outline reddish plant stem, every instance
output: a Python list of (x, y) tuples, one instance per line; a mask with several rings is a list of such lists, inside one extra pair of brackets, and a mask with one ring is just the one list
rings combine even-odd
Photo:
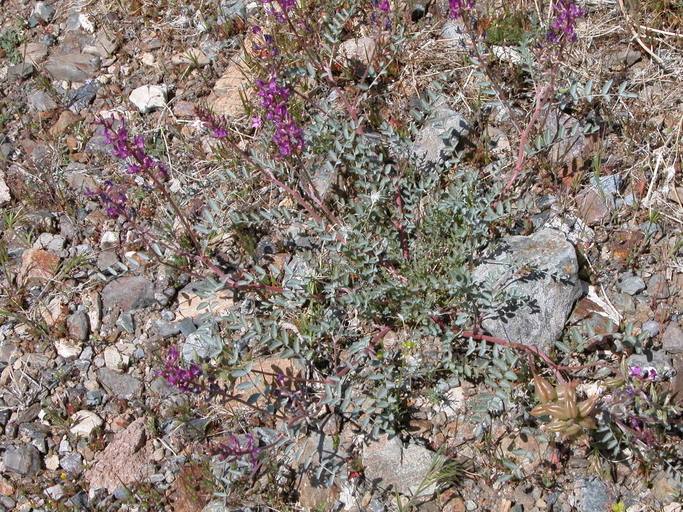
[(503, 190), (494, 204), (494, 208), (509, 190), (516, 180), (522, 170), (525, 159), (525, 152), (527, 140), (540, 115), (541, 115), (547, 94), (553, 89), (553, 84), (549, 83), (544, 87), (536, 92), (535, 110), (531, 118), (522, 132), (520, 136), (519, 146), (515, 169)]

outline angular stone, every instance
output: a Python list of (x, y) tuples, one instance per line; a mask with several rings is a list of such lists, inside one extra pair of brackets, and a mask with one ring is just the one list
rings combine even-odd
[(615, 207), (615, 201), (613, 196), (606, 195), (602, 194), (594, 188), (591, 187), (577, 196), (577, 214), (587, 225), (592, 226), (598, 225), (609, 218), (610, 213)]
[(30, 42), (32, 43), (27, 43), (25, 49), (23, 49), (23, 55), (26, 62), (35, 66), (39, 64), (44, 61), (47, 56), (48, 52), (48, 47), (42, 43)]
[(642, 278), (632, 275), (626, 274), (621, 276), (619, 282), (617, 283), (617, 287), (620, 291), (629, 295), (634, 295), (643, 291), (646, 287), (645, 283)]
[(64, 80), (74, 82), (83, 82), (93, 77), (100, 67), (100, 61), (99, 57), (78, 53), (80, 54), (69, 54), (53, 57), (45, 62), (45, 70), (56, 80)]
[(456, 148), (463, 139), (469, 135), (471, 129), (468, 123), (461, 114), (448, 108), (445, 104), (445, 100), (442, 99), (440, 104), (433, 113), (431, 118), (423, 127), (413, 145), (412, 152), (417, 159), (421, 169), (428, 169), (435, 165), (442, 164), (448, 157), (446, 147)]
[(367, 66), (371, 64), (374, 59), (376, 51), (376, 42), (374, 38), (368, 37), (363, 37), (356, 39), (349, 39), (343, 42), (339, 48), (339, 55), (345, 59), (354, 69), (359, 74), (363, 74)]
[(103, 419), (93, 412), (85, 410), (81, 410), (72, 415), (73, 426), (70, 430), (71, 433), (75, 435), (88, 436), (97, 428), (103, 425)]
[(650, 279), (645, 293), (649, 296), (658, 299), (665, 299), (669, 298), (670, 294), (670, 290), (668, 284), (668, 279), (664, 276), (660, 274), (654, 274)]
[(23, 285), (35, 280), (48, 280), (54, 277), (57, 268), (59, 264), (59, 257), (44, 250), (34, 249), (28, 249), (22, 253), (22, 261), (18, 276), (18, 282)]
[(55, 9), (50, 5), (45, 2), (40, 1), (36, 3), (33, 9), (32, 16), (44, 23), (48, 23), (52, 21), (55, 13)]
[(421, 497), (433, 494), (436, 488), (436, 483), (429, 484), (425, 480), (428, 475), (436, 454), (420, 446), (413, 444), (404, 445), (398, 437), (381, 436), (378, 440), (372, 441), (362, 449), (362, 462), (365, 469), (365, 477), (369, 484), (392, 492), (397, 492), (407, 495), (414, 495), (419, 491)]
[(581, 478), (576, 482), (573, 493), (570, 498), (570, 504), (574, 506), (576, 511), (583, 512), (600, 512), (612, 509), (614, 494), (610, 488), (596, 476), (592, 478)]
[(130, 95), (129, 100), (134, 104), (141, 114), (145, 114), (151, 111), (165, 107), (168, 90), (168, 86), (147, 85), (136, 88)]
[(89, 324), (88, 317), (85, 312), (80, 310), (66, 318), (66, 323), (70, 338), (78, 342), (85, 342), (88, 338), (90, 330), (89, 329)]
[(529, 304), (521, 304), (517, 301), (489, 312), (482, 324), (485, 329), (494, 336), (515, 342), (534, 346), (544, 351), (548, 350), (561, 335), (574, 303), (583, 294), (578, 275), (578, 263), (574, 247), (566, 241), (561, 232), (551, 229), (544, 229), (530, 236), (514, 236), (503, 238), (492, 253), (493, 263), (485, 263), (476, 268), (472, 276), (474, 281), (482, 287), (484, 282), (495, 283), (502, 278), (504, 282), (500, 285), (523, 300), (528, 297)]
[(43, 91), (34, 91), (28, 95), (28, 103), (39, 112), (48, 112), (49, 110), (53, 110), (57, 108), (57, 104), (52, 98), (49, 94)]
[(86, 470), (85, 477), (89, 482), (91, 489), (106, 488), (111, 494), (119, 487), (136, 483), (148, 478), (154, 473), (153, 467), (149, 463), (153, 450), (153, 444), (147, 441), (144, 424), (144, 418), (139, 418), (123, 430), (117, 433), (112, 441), (104, 450), (96, 456), (90, 469)]
[(140, 276), (125, 276), (107, 284), (102, 291), (102, 299), (104, 308), (109, 309), (117, 307), (124, 311), (140, 309), (148, 306), (155, 302), (153, 284), (145, 278)]
[(8, 186), (5, 181), (5, 177), (4, 173), (0, 171), (0, 206), (10, 202), (11, 198), (10, 190)]
[(60, 457), (59, 462), (61, 468), (65, 471), (71, 474), (78, 475), (82, 473), (83, 469), (82, 455), (77, 452), (73, 452), (67, 454)]
[(683, 353), (683, 330), (677, 321), (671, 321), (668, 325), (662, 337), (662, 346), (665, 351), (670, 354), (679, 354)]
[(55, 341), (55, 347), (59, 356), (63, 357), (65, 359), (77, 358), (81, 353), (83, 348), (66, 339), (62, 339)]
[(90, 54), (104, 59), (112, 56), (119, 46), (119, 41), (114, 34), (104, 30), (101, 30), (96, 34), (94, 44), (83, 46), (83, 53)]
[(16, 80), (23, 80), (30, 77), (34, 73), (35, 69), (33, 65), (29, 63), (26, 62), (19, 64), (7, 67), (7, 72), (9, 77)]
[(118, 398), (131, 399), (140, 395), (143, 386), (141, 381), (131, 375), (122, 373), (108, 368), (101, 368), (98, 373), (98, 379), (108, 392)]
[(4, 464), (7, 471), (18, 473), (25, 476), (34, 476), (40, 469), (42, 460), (41, 455), (37, 448), (31, 444), (21, 446), (7, 449), (4, 455)]
[(240, 64), (241, 60), (231, 61), (221, 77), (216, 83), (208, 99), (212, 111), (218, 115), (231, 117), (243, 114), (244, 110), (241, 94), (249, 94), (249, 83), (245, 77)]

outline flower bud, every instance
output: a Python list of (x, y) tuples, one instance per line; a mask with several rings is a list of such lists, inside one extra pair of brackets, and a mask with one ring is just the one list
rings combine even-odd
[(583, 418), (577, 424), (586, 429), (595, 430), (598, 428), (596, 424), (592, 418)]
[(530, 414), (535, 417), (544, 416), (551, 416), (557, 419), (564, 420), (573, 418), (566, 413), (564, 405), (556, 403), (552, 403), (550, 404), (542, 404), (537, 406), (532, 410)]
[(556, 400), (557, 396), (555, 389), (547, 380), (535, 374), (534, 379), (534, 384), (536, 393), (539, 400), (544, 404), (551, 402)]
[(578, 415), (578, 410), (576, 401), (576, 397), (573, 388), (570, 393), (569, 391), (564, 398), (564, 408), (569, 418), (576, 418)]
[(578, 403), (578, 407), (579, 415), (583, 417), (587, 417), (591, 414), (598, 399), (598, 395), (596, 394), (585, 400)]

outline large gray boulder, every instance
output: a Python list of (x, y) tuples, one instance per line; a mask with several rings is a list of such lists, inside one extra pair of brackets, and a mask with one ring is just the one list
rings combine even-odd
[(536, 347), (546, 352), (562, 334), (566, 321), (572, 310), (574, 302), (582, 295), (582, 289), (578, 275), (578, 263), (575, 250), (560, 231), (552, 229), (544, 229), (530, 236), (512, 236), (501, 239), (490, 256), (492, 260), (477, 267), (473, 273), (473, 280), (483, 287), (493, 287), (504, 290), (521, 299), (494, 310), (482, 302), (481, 307), (488, 310), (482, 325), (492, 336)]

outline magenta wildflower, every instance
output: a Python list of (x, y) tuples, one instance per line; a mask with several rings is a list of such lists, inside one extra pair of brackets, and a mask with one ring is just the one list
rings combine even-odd
[(201, 106), (195, 106), (195, 113), (200, 121), (202, 121), (205, 127), (211, 130), (213, 137), (219, 139), (228, 137), (227, 122), (226, 117), (217, 115), (209, 110), (207, 107)]
[(231, 434), (226, 442), (219, 445), (214, 449), (220, 461), (224, 461), (230, 463), (242, 460), (247, 461), (253, 471), (255, 471), (261, 466), (258, 457), (262, 450), (259, 446), (258, 440), (251, 434), (247, 434), (239, 437)]
[(99, 197), (105, 208), (106, 213), (110, 217), (117, 217), (122, 214), (125, 215), (133, 215), (132, 212), (126, 212), (125, 207), (127, 197), (125, 193), (126, 189), (124, 185), (115, 185), (112, 181), (108, 180), (104, 182), (104, 188), (97, 191), (86, 190), (85, 195), (90, 196), (95, 195)]
[(643, 368), (639, 366), (628, 367), (630, 377), (631, 376), (646, 381), (655, 381), (657, 378), (657, 373), (656, 369), (652, 368)]
[(557, 13), (557, 17), (553, 23), (547, 37), (548, 40), (554, 43), (558, 43), (563, 38), (571, 42), (576, 41), (577, 37), (575, 33), (576, 20), (586, 14), (586, 10), (575, 3), (571, 0), (560, 0), (552, 6)]
[(298, 124), (289, 111), (288, 104), (292, 91), (290, 87), (282, 85), (278, 82), (276, 73), (272, 72), (267, 81), (259, 78), (254, 81), (258, 95), (261, 99), (260, 104), (264, 111), (262, 119), (269, 121), (274, 125), (275, 131), (272, 137), (272, 142), (277, 146), (280, 156), (288, 156), (303, 149), (304, 144), (303, 137), (303, 130)]
[(463, 0), (449, 0), (449, 6), (450, 10), (449, 14), (451, 19), (457, 19), (463, 16), (465, 9), (471, 9), (476, 5), (476, 0), (466, 0), (464, 3)]
[(120, 159), (125, 160), (128, 167), (128, 174), (152, 173), (157, 179), (165, 179), (167, 175), (165, 165), (146, 154), (145, 147), (145, 139), (141, 136), (137, 136), (131, 140), (127, 129), (123, 121), (117, 121), (112, 117), (105, 119), (98, 119), (93, 122), (103, 127), (102, 133), (108, 143), (112, 146), (112, 154)]
[(155, 372), (167, 379), (168, 384), (176, 387), (182, 391), (187, 391), (196, 393), (200, 391), (201, 387), (198, 381), (202, 374), (202, 370), (200, 366), (195, 364), (190, 365), (187, 370), (179, 366), (178, 361), (180, 353), (176, 347), (169, 348), (168, 357), (164, 361), (165, 369)]
[[(273, 16), (277, 19), (279, 23), (285, 23), (286, 19), (285, 13), (293, 9), (296, 5), (296, 0), (261, 0), (262, 4), (267, 4), (272, 7), (266, 11), (268, 14)], [(279, 12), (273, 8), (273, 4), (277, 4), (280, 8)]]

